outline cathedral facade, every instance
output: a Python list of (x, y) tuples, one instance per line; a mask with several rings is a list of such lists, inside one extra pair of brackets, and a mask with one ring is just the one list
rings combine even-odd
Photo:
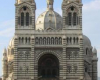
[(36, 4), (34, 0), (16, 0), (15, 7), (16, 7), (15, 14), (15, 33), (9, 44), (7, 49), (4, 49), (3, 54), (3, 80), (97, 80), (97, 62), (98, 60), (97, 55), (97, 51), (96, 49), (92, 47), (91, 42), (87, 36), (83, 35), (82, 30), (82, 1), (80, 0), (63, 0), (62, 5), (62, 16), (55, 12), (53, 8), (54, 1), (52, 0), (47, 0), (47, 7), (46, 11), (39, 15), (39, 16), (36, 21), (35, 18), (36, 14)]

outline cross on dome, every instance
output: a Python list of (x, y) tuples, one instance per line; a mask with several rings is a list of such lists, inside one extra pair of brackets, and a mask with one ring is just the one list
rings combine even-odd
[(53, 6), (54, 0), (47, 0), (47, 10), (53, 10)]

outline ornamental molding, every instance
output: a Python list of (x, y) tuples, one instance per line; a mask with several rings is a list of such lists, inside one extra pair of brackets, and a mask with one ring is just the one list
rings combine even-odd
[(60, 64), (62, 61), (61, 62), (62, 58), (62, 52), (63, 54), (62, 49), (54, 49), (56, 50), (52, 49), (36, 49), (35, 52), (35, 63), (37, 64), (40, 58), (41, 57), (46, 54), (52, 54), (56, 56), (58, 59)]

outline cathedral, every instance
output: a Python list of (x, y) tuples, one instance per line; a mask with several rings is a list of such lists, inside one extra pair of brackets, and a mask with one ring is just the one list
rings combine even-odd
[(54, 6), (54, 0), (47, 0), (47, 8), (43, 13), (39, 15), (37, 19), (35, 19), (36, 15), (36, 4), (34, 0), (16, 0), (15, 7), (15, 33), (9, 44), (7, 48), (3, 50), (3, 60), (2, 58), (3, 64), (3, 75), (2, 80), (97, 80), (97, 64), (98, 60), (97, 53), (97, 49), (92, 47), (90, 39), (82, 33), (82, 7), (83, 5), (81, 0), (62, 0), (62, 6), (61, 4), (62, 10), (62, 15), (54, 11), (53, 4)]

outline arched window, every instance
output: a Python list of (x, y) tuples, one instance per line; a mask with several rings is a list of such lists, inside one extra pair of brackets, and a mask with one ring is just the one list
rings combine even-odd
[(70, 25), (71, 27), (72, 21), (72, 13), (68, 13), (68, 25)]
[(43, 45), (47, 44), (46, 43), (46, 38), (44, 36), (43, 41)]
[(54, 38), (52, 36), (51, 40), (51, 44), (54, 45)]
[(88, 55), (88, 48), (86, 48), (86, 55)]
[(24, 44), (24, 38), (22, 36), (22, 44)]
[(85, 68), (85, 72), (89, 71), (87, 69), (87, 68)]
[(77, 45), (78, 44), (78, 40), (79, 40), (77, 36), (76, 41)]
[(29, 13), (27, 11), (26, 16), (26, 26), (29, 26)]
[(72, 38), (70, 36), (70, 45), (72, 42)]
[(77, 15), (74, 11), (73, 16), (73, 25), (76, 26), (77, 24)]
[(37, 36), (35, 39), (35, 44), (38, 44), (39, 41)]
[(50, 37), (48, 37), (47, 40), (47, 44), (51, 45), (50, 44)]
[(22, 11), (21, 16), (21, 26), (24, 26), (24, 13)]
[(79, 21), (77, 13), (78, 11), (76, 7), (72, 6), (67, 10), (68, 14), (66, 15), (69, 15), (65, 17), (65, 24), (67, 24), (69, 26), (74, 26), (78, 25), (78, 21), (79, 23), (78, 19)]
[(60, 46), (62, 43), (62, 38), (60, 36), (59, 41)]
[(75, 36), (73, 39), (73, 43), (75, 44)]
[(46, 54), (44, 55), (39, 59), (38, 64), (38, 77), (40, 77), (40, 76), (45, 80), (50, 79), (57, 80), (59, 79), (55, 79), (53, 78), (59, 77), (59, 62), (57, 58), (56, 57), (56, 56), (50, 54)]
[(29, 45), (30, 44), (30, 40), (31, 40), (29, 36), (28, 41)]
[(25, 43), (27, 43), (27, 36), (25, 39)]
[(56, 36), (55, 40), (55, 44), (58, 45), (58, 38)]
[(42, 41), (42, 37), (40, 37), (39, 42), (41, 46), (43, 43)]

